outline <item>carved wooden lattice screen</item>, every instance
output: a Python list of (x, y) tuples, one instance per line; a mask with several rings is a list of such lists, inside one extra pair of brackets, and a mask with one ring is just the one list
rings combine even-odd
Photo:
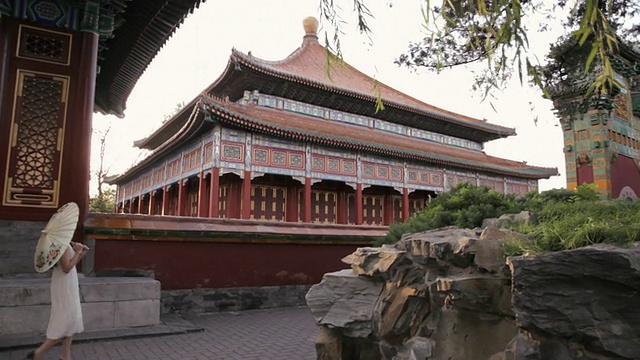
[(409, 214), (412, 215), (424, 209), (426, 204), (426, 200), (424, 199), (409, 199)]
[(163, 190), (160, 189), (153, 192), (152, 193), (154, 197), (153, 205), (153, 209), (151, 209), (151, 215), (158, 215), (162, 214), (162, 209), (163, 203), (162, 205), (163, 194)]
[(402, 220), (402, 197), (400, 196), (393, 196), (393, 221), (394, 223), (399, 222)]
[(196, 217), (198, 212), (198, 195), (197, 188), (195, 192), (191, 189), (189, 189), (187, 197), (187, 201), (188, 201), (186, 212), (186, 216)]
[[(378, 225), (383, 225), (384, 208), (383, 201), (385, 196), (363, 195), (363, 224)], [(356, 210), (355, 195), (349, 195), (348, 199), (349, 223), (354, 224), (356, 223)]]
[(363, 195), (363, 224), (372, 224), (381, 225), (383, 224), (384, 208), (384, 196)]
[(251, 190), (251, 219), (286, 221), (286, 216), (285, 212), (286, 206), (286, 199), (287, 189), (283, 187), (277, 187), (261, 185), (252, 185)]
[[(311, 221), (318, 223), (336, 223), (337, 221), (336, 215), (337, 197), (337, 193), (332, 191), (312, 190), (311, 195)], [(304, 192), (299, 192), (299, 220), (303, 222), (304, 208)]]
[(8, 157), (9, 161), (6, 171), (6, 182), (3, 199), (3, 205), (10, 206), (58, 207), (60, 175), (69, 82), (69, 77), (54, 76), (33, 72), (19, 70), (16, 95), (11, 124)]

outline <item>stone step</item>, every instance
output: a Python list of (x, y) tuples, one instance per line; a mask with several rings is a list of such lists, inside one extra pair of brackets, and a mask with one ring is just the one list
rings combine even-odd
[[(85, 331), (106, 330), (160, 324), (160, 281), (144, 277), (79, 277), (80, 293)], [(0, 336), (27, 334), (40, 334), (46, 331), (50, 313), (50, 280), (46, 278), (12, 278), (10, 279), (0, 279)]]

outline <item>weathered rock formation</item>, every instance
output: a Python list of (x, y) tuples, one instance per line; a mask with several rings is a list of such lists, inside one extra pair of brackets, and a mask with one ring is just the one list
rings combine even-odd
[(510, 305), (510, 276), (499, 244), (506, 233), (492, 228), (486, 229), (480, 234), (473, 230), (446, 228), (404, 236), (396, 245), (377, 248), (362, 248), (343, 259), (352, 269), (326, 274), (321, 283), (313, 286), (307, 294), (307, 302), (321, 330), (316, 340), (318, 359), (329, 360), (354, 359), (372, 360), (379, 359), (397, 360), (410, 359), (488, 359), (495, 354), (500, 354), (517, 332)]
[(321, 283), (313, 286), (307, 294), (307, 303), (321, 328), (316, 341), (318, 360), (476, 360), (615, 360), (640, 359), (640, 312), (636, 308), (640, 302), (640, 245), (624, 248), (600, 245), (530, 257), (514, 257), (504, 260), (501, 244), (504, 237), (521, 235), (488, 227), (479, 236), (476, 231), (453, 228), (440, 229), (404, 236), (396, 245), (377, 248), (362, 248), (342, 260), (352, 268), (325, 275)]
[(519, 257), (510, 258), (509, 262), (513, 277), (512, 305), (522, 334), (516, 338), (508, 351), (516, 359), (542, 359), (549, 360), (572, 359), (640, 359), (640, 312), (638, 308), (640, 301), (640, 247), (622, 248), (609, 245), (596, 245), (575, 250), (546, 254), (531, 258)]

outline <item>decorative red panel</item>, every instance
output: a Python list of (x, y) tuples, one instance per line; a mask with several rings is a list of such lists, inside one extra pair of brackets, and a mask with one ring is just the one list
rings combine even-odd
[(48, 30), (39, 29), (25, 25), (21, 25), (19, 29), (19, 44), (17, 57), (64, 65), (70, 65), (70, 60), (71, 38), (70, 34)]
[(69, 82), (69, 78), (19, 70), (16, 95), (12, 116), (8, 154), (8, 163), (5, 174), (6, 178), (3, 200), (3, 206), (27, 206), (53, 208), (58, 207), (60, 175)]
[(204, 162), (207, 163), (211, 163), (213, 160), (213, 142), (212, 144), (211, 142), (204, 145)]

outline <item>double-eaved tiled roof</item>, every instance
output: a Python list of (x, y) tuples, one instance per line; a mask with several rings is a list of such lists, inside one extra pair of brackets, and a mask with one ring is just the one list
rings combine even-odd
[(483, 152), (414, 138), (332, 120), (314, 117), (282, 110), (258, 106), (252, 103), (242, 104), (205, 96), (200, 101), (201, 111), (210, 113), (210, 120), (218, 121), (227, 125), (241, 128), (251, 132), (257, 132), (298, 141), (303, 141), (350, 150), (358, 150), (379, 155), (440, 164), (451, 166), (535, 179), (546, 178), (557, 174), (557, 169), (532, 166), (524, 163), (491, 156)]
[[(355, 150), (384, 156), (444, 165), (453, 168), (470, 169), (504, 175), (533, 179), (547, 178), (557, 174), (557, 169), (531, 166), (524, 163), (487, 155), (484, 152), (425, 140), (365, 127), (268, 107), (259, 106), (249, 102), (238, 102), (238, 90), (257, 90), (246, 86), (274, 83), (271, 87), (275, 96), (285, 96), (275, 90), (283, 87), (296, 88), (298, 92), (310, 92), (302, 88), (300, 84), (317, 89), (326, 97), (336, 96), (348, 101), (364, 100), (373, 103), (379, 95), (386, 106), (400, 110), (392, 114), (408, 114), (420, 121), (438, 120), (437, 126), (456, 126), (460, 130), (483, 133), (480, 138), (497, 138), (515, 134), (515, 130), (441, 109), (418, 100), (379, 82), (374, 90), (374, 80), (351, 66), (336, 59), (332, 67), (327, 68), (327, 57), (334, 58), (318, 42), (314, 34), (306, 34), (302, 46), (283, 61), (267, 61), (233, 50), (228, 66), (222, 75), (197, 98), (193, 100), (177, 115), (148, 137), (136, 142), (136, 146), (155, 151), (153, 155), (141, 163), (136, 169), (146, 166), (155, 158), (170, 151), (178, 137), (196, 134), (187, 130), (191, 125), (205, 130), (204, 119), (243, 129), (250, 132), (258, 132), (295, 141), (304, 141), (347, 150)], [(224, 100), (207, 94), (226, 96)], [(233, 89), (234, 95), (230, 102), (228, 95)], [(261, 87), (260, 92), (270, 93)], [(193, 116), (201, 117), (197, 121)]]
[(380, 98), (385, 106), (424, 116), (424, 121), (429, 118), (487, 133), (488, 139), (493, 139), (515, 135), (515, 129), (489, 123), (485, 121), (448, 111), (423, 102), (380, 82), (358, 70), (329, 52), (326, 48), (319, 44), (315, 35), (305, 35), (302, 46), (282, 61), (266, 61), (233, 49), (230, 61), (236, 67), (245, 67), (262, 74), (319, 89), (328, 93), (367, 101), (373, 104)]

